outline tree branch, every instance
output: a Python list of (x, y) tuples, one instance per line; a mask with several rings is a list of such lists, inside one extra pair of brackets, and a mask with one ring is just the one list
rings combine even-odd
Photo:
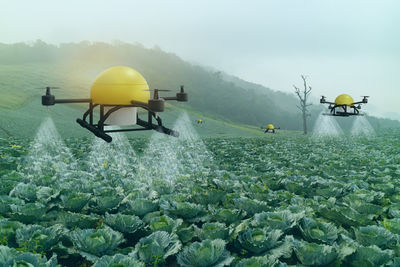
[(292, 86), (295, 88), (295, 92), (302, 102), (303, 101), (304, 101), (300, 94), (300, 89), (298, 88), (294, 85)]
[(312, 89), (309, 85), (309, 90), (306, 91), (307, 96), (311, 91)]

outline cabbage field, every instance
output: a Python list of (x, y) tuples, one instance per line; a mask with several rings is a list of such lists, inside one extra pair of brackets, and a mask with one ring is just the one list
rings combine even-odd
[(400, 130), (379, 131), (375, 137), (314, 138), (298, 134), (271, 134), (256, 138), (200, 138), (190, 131), (184, 132), (182, 138), (176, 139), (155, 133), (151, 138), (136, 138), (132, 135), (115, 135), (112, 144), (90, 138), (77, 138), (61, 139), (51, 126), (45, 130), (40, 130), (35, 140), (0, 139), (0, 266), (253, 266), (400, 266)]

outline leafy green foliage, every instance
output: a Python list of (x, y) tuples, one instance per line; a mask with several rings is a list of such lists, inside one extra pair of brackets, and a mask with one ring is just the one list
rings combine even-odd
[(56, 225), (46, 228), (42, 226), (38, 225), (31, 225), (22, 227), (17, 230), (16, 235), (16, 240), (20, 246), (29, 250), (37, 253), (49, 251), (50, 249), (58, 243), (63, 234), (64, 230), (61, 225)]
[(280, 244), (279, 240), (282, 236), (283, 232), (280, 230), (271, 230), (266, 228), (264, 229), (255, 228), (252, 228), (239, 232), (238, 241), (241, 247), (255, 254), (259, 254), (275, 247)]
[(164, 231), (157, 231), (148, 236), (141, 239), (139, 241), (135, 248), (135, 250), (132, 254), (134, 257), (141, 260), (147, 264), (157, 265), (158, 264), (164, 264), (166, 260), (169, 256), (175, 255), (180, 249), (182, 245), (177, 235), (175, 234), (170, 234)]
[(372, 266), (381, 266), (387, 264), (393, 257), (393, 251), (389, 250), (382, 250), (376, 246), (364, 247), (365, 246), (361, 246), (357, 247), (356, 252), (350, 256), (347, 260), (354, 266)]
[(255, 215), (254, 218), (253, 224), (254, 226), (263, 227), (270, 227), (274, 229), (278, 229), (284, 232), (285, 232), (291, 229), (295, 226), (302, 215), (300, 214), (293, 214), (289, 211), (284, 210), (286, 211), (272, 212), (263, 212)]
[(77, 192), (73, 192), (71, 193), (64, 194), (61, 196), (62, 204), (63, 208), (68, 211), (76, 212), (80, 212), (83, 208), (88, 202), (90, 198), (90, 194)]
[(326, 265), (332, 262), (337, 258), (338, 254), (336, 247), (325, 245), (320, 245), (318, 244), (305, 242), (303, 241), (298, 244), (294, 249), (296, 255), (299, 259), (304, 265), (321, 266)]
[(356, 239), (361, 245), (368, 246), (375, 245), (382, 248), (389, 248), (395, 246), (397, 242), (398, 238), (398, 236), (394, 234), (382, 227), (381, 227), (373, 225), (372, 226), (360, 227), (361, 228), (355, 230), (355, 233)]
[[(102, 143), (97, 154), (109, 164), (104, 168), (103, 162), (91, 161), (90, 139), (64, 139), (65, 144), (72, 156), (63, 164), (51, 161), (44, 165), (39, 165), (40, 156), (35, 157), (34, 162), (43, 169), (37, 173), (28, 165), (29, 159), (23, 149), (31, 150), (28, 140), (0, 139), (0, 242), (2, 246), (0, 260), (32, 265), (41, 266), (56, 260), (63, 266), (170, 266), (305, 266), (397, 266), (400, 258), (399, 230), (400, 208), (400, 196), (399, 165), (400, 143), (398, 131), (383, 131), (373, 138), (315, 140), (295, 134), (270, 136), (263, 138), (206, 138), (202, 142), (166, 138), (158, 140), (156, 151), (169, 143), (172, 148), (168, 156), (173, 158), (165, 167), (179, 171), (171, 175), (158, 166), (154, 173), (146, 174), (147, 169), (142, 166), (141, 160), (163, 161), (148, 151), (148, 139), (137, 138), (124, 142), (118, 148)], [(118, 151), (131, 146), (136, 150), (125, 157), (121, 154), (113, 158)], [(65, 161), (65, 150), (60, 160)], [(106, 156), (99, 154), (108, 151)]]
[(91, 261), (95, 261), (99, 257), (112, 253), (124, 240), (122, 234), (113, 230), (109, 228), (104, 228), (102, 229), (83, 229), (85, 230), (77, 229), (70, 232), (69, 236), (75, 247), (78, 252), (84, 257)]
[(200, 240), (211, 239), (209, 240), (217, 239), (228, 240), (229, 238), (230, 231), (228, 227), (225, 224), (216, 222), (218, 223), (204, 223), (201, 228), (197, 230), (197, 235)]
[(301, 232), (303, 237), (309, 242), (313, 242), (331, 244), (337, 239), (338, 235), (338, 231), (334, 224), (317, 221), (311, 218), (303, 218), (299, 226)]
[(0, 266), (9, 267), (19, 266), (40, 267), (57, 267), (57, 259), (55, 255), (48, 260), (44, 257), (39, 254), (35, 254), (26, 252), (21, 252), (15, 249), (0, 245)]
[(183, 221), (182, 219), (173, 219), (165, 215), (162, 216), (154, 217), (151, 219), (149, 224), (150, 228), (153, 232), (158, 231), (165, 231), (169, 233), (177, 232), (175, 231), (182, 225)]
[(104, 222), (108, 225), (113, 229), (122, 233), (134, 233), (142, 229), (143, 229), (144, 225), (143, 221), (138, 217), (136, 216), (120, 214), (109, 214), (107, 212), (105, 217)]
[(10, 221), (6, 219), (0, 219), (0, 245), (13, 246), (17, 245), (16, 244), (16, 230), (23, 226), (22, 225), (21, 223), (14, 221)]
[(232, 262), (233, 258), (230, 254), (225, 248), (225, 242), (219, 238), (214, 240), (205, 240), (201, 242), (193, 242), (190, 246), (184, 247), (183, 251), (179, 253), (178, 257), (178, 263), (182, 266), (202, 266), (206, 267), (211, 266), (215, 267), (226, 266)]
[(121, 254), (116, 254), (112, 256), (110, 256), (106, 255), (97, 260), (93, 266), (94, 267), (141, 267), (145, 267), (145, 264), (138, 261), (132, 257)]

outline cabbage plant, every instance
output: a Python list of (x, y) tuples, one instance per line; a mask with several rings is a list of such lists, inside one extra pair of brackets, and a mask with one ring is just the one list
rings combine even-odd
[(120, 233), (115, 231), (110, 228), (106, 227), (101, 229), (77, 229), (69, 233), (69, 237), (74, 245), (75, 250), (84, 257), (91, 261), (95, 261), (99, 257), (113, 253), (116, 248), (124, 241), (123, 235)]
[(161, 231), (165, 231), (169, 233), (176, 232), (178, 228), (182, 225), (183, 221), (182, 219), (173, 219), (167, 216), (168, 215), (164, 215), (162, 216), (152, 217), (149, 223), (149, 226), (152, 231), (152, 232)]
[(37, 189), (36, 185), (29, 183), (27, 184), (23, 183), (19, 183), (19, 184), (15, 186), (13, 190), (12, 189), (9, 195), (12, 197), (14, 197), (22, 199), (28, 202), (32, 202), (36, 200), (37, 198), (36, 193)]
[(229, 239), (229, 229), (225, 224), (216, 222), (217, 223), (204, 223), (201, 228), (202, 229), (197, 229), (197, 235), (200, 240), (211, 239), (211, 240), (216, 239), (220, 239), (225, 240)]
[(168, 215), (170, 215), (174, 217), (178, 217), (184, 219), (185, 221), (192, 222), (202, 221), (205, 217), (206, 213), (202, 206), (202, 205), (186, 202), (166, 201), (161, 204), (161, 209), (165, 211)]
[(315, 244), (317, 243), (309, 243), (304, 241), (300, 241), (294, 248), (295, 254), (302, 264), (310, 266), (323, 266), (331, 263), (338, 258), (339, 254), (337, 248), (334, 246)]
[(215, 205), (223, 201), (225, 197), (226, 192), (221, 190), (208, 188), (202, 189), (204, 188), (199, 187), (195, 187), (191, 196), (191, 198), (194, 202), (199, 204), (206, 205), (210, 204)]
[(239, 198), (234, 200), (234, 206), (238, 209), (244, 210), (247, 214), (252, 215), (262, 212), (271, 210), (271, 208), (268, 204), (267, 202), (258, 200), (256, 199), (252, 199), (245, 197), (241, 197)]
[(259, 266), (278, 267), (285, 267), (289, 266), (285, 263), (283, 263), (278, 260), (277, 259), (265, 256), (261, 257), (261, 256), (257, 257), (252, 257), (247, 259), (243, 259), (238, 262), (233, 266), (238, 267), (254, 267)]
[(247, 213), (245, 211), (237, 209), (227, 209), (224, 208), (220, 209), (214, 209), (210, 210), (212, 214), (212, 220), (214, 220), (218, 222), (222, 222), (228, 224), (234, 224), (232, 223), (240, 222), (241, 219), (245, 217)]
[(74, 212), (80, 212), (88, 202), (91, 196), (90, 194), (86, 193), (76, 192), (72, 192), (72, 193), (60, 195), (62, 196), (60, 198), (62, 202), (62, 207), (66, 210)]
[(138, 217), (133, 215), (126, 215), (118, 213), (119, 214), (108, 214), (107, 212), (103, 221), (113, 229), (118, 231), (122, 233), (127, 233), (132, 234), (138, 231), (143, 229), (144, 225), (143, 221)]
[(374, 225), (370, 225), (372, 226), (359, 227), (361, 228), (355, 229), (355, 233), (356, 239), (361, 245), (368, 246), (375, 245), (382, 248), (390, 248), (397, 244), (398, 236), (392, 233), (386, 229), (382, 227)]
[(348, 265), (357, 266), (383, 266), (391, 261), (394, 257), (394, 252), (391, 250), (383, 250), (378, 247), (374, 245), (369, 247), (361, 246), (357, 246), (355, 253), (354, 253), (345, 259)]
[(267, 251), (277, 246), (283, 242), (279, 241), (283, 234), (281, 230), (270, 229), (266, 228), (249, 228), (239, 232), (237, 240), (241, 247), (246, 250), (256, 255)]
[(119, 210), (121, 212), (126, 214), (130, 214), (142, 217), (143, 216), (158, 209), (158, 203), (155, 201), (150, 200), (145, 198), (136, 198), (138, 199), (128, 200), (124, 201), (122, 205)]
[(109, 212), (117, 208), (124, 197), (116, 190), (107, 188), (100, 192), (88, 202), (92, 212), (103, 214), (107, 212)]
[(58, 212), (57, 217), (57, 219), (58, 223), (62, 224), (66, 227), (70, 229), (80, 228), (81, 229), (86, 229), (95, 228), (99, 223), (100, 217), (97, 216), (99, 215), (87, 215), (79, 213), (67, 212)]
[(303, 218), (299, 224), (299, 228), (304, 239), (310, 242), (314, 242), (321, 243), (331, 244), (337, 239), (338, 235), (338, 231), (334, 224), (317, 221), (311, 218)]
[(198, 228), (194, 225), (192, 224), (187, 227), (181, 226), (176, 232), (176, 233), (179, 237), (180, 241), (184, 244), (185, 244), (191, 241), (197, 236), (197, 230)]
[(129, 254), (132, 256), (148, 264), (154, 265), (161, 264), (165, 264), (168, 257), (174, 255), (180, 251), (182, 245), (177, 235), (172, 233), (173, 234), (163, 231), (157, 231), (146, 237), (140, 239), (138, 243), (136, 244), (134, 253)]
[(0, 215), (7, 216), (12, 212), (11, 207), (11, 205), (23, 205), (25, 202), (22, 200), (18, 198), (14, 198), (6, 195), (0, 195)]
[(35, 223), (39, 221), (43, 220), (45, 214), (50, 207), (37, 202), (35, 203), (28, 203), (21, 205), (10, 205), (11, 211), (11, 217), (15, 220), (25, 223)]
[(58, 266), (57, 263), (57, 258), (55, 254), (47, 261), (47, 258), (39, 254), (35, 254), (27, 252), (22, 252), (15, 249), (0, 245), (0, 266), (9, 267), (54, 267)]
[(272, 212), (264, 212), (255, 214), (252, 224), (257, 227), (269, 227), (273, 229), (278, 229), (284, 232), (286, 232), (293, 228), (298, 222), (302, 218), (303, 214), (294, 214), (287, 210)]
[(20, 228), (16, 231), (16, 240), (20, 247), (24, 247), (30, 251), (39, 252), (44, 252), (48, 251), (59, 242), (62, 236), (65, 231), (62, 225), (55, 224), (50, 227), (46, 228), (42, 226), (38, 225), (30, 225), (24, 226)]
[(395, 234), (400, 234), (400, 218), (395, 218), (391, 219), (385, 219), (382, 223), (383, 226), (388, 230)]
[(177, 259), (178, 264), (185, 267), (219, 267), (226, 266), (230, 265), (234, 258), (230, 254), (225, 248), (225, 241), (218, 239), (213, 240), (205, 240), (201, 242), (195, 242), (188, 246), (187, 246), (178, 254)]
[(121, 254), (116, 254), (112, 256), (105, 255), (98, 259), (93, 266), (94, 267), (145, 267), (144, 263), (139, 261), (132, 257)]

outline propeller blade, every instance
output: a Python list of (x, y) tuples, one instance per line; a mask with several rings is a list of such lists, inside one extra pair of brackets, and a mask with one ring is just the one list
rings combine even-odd
[(152, 92), (157, 90), (159, 92), (168, 92), (172, 90), (162, 89), (150, 89), (148, 90), (142, 90), (145, 91), (151, 91)]
[(34, 88), (36, 89), (40, 89), (41, 90), (49, 88), (50, 89), (60, 89), (60, 87), (42, 87), (40, 88)]

